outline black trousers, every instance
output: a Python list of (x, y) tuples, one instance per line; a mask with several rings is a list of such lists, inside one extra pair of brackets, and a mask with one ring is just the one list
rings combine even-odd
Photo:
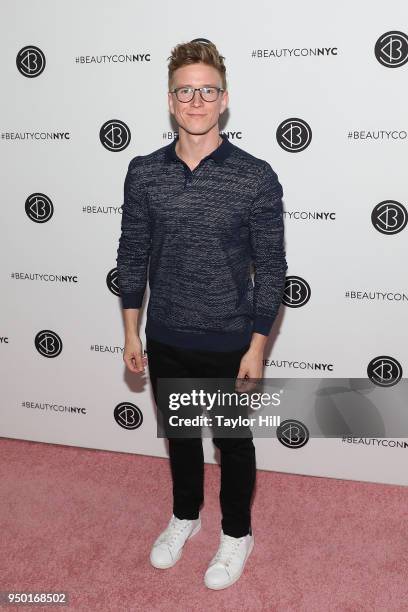
[[(221, 463), (221, 484), (219, 497), (222, 515), (221, 525), (225, 534), (235, 537), (241, 537), (251, 532), (251, 519), (250, 504), (256, 477), (256, 461), (252, 433), (250, 437), (232, 438), (211, 438), (220, 451)], [(146, 343), (149, 374), (156, 403), (158, 407), (158, 378), (163, 377), (168, 378), (213, 377), (236, 378), (239, 370), (240, 360), (249, 347), (229, 352), (199, 351), (175, 347), (147, 338)], [(202, 438), (180, 438), (168, 437), (170, 462), (173, 484), (173, 513), (180, 519), (197, 519), (200, 507), (204, 500), (204, 460)]]

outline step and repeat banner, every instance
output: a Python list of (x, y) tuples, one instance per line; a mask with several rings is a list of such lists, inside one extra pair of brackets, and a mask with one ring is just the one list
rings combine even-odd
[[(117, 282), (116, 260), (123, 200), (123, 184), (130, 159), (167, 145), (178, 133), (167, 106), (167, 65), (172, 46), (200, 37), (214, 42), (225, 59), (230, 102), (219, 127), (235, 145), (270, 163), (282, 183), (288, 268), (284, 298), (265, 351), (264, 376), (268, 381), (304, 381), (304, 411), (302, 393), (282, 410), (278, 427), (255, 439), (258, 469), (386, 483), (408, 484), (404, 460), (408, 447), (408, 405), (406, 399), (408, 289), (407, 284), (407, 141), (408, 27), (405, 0), (386, 4), (345, 2), (333, 7), (323, 0), (308, 2), (208, 2), (196, 12), (188, 1), (156, 4), (142, 0), (64, 2), (22, 0), (2, 2), (3, 33), (1, 39), (1, 200), (0, 285), (1, 289), (0, 352), (2, 364), (1, 437), (167, 457), (167, 441), (157, 435), (157, 416), (148, 374), (130, 374), (123, 363), (124, 329)], [(211, 438), (204, 437), (205, 460), (214, 463), (218, 459)], [(149, 290), (147, 286), (139, 329), (143, 344)]]

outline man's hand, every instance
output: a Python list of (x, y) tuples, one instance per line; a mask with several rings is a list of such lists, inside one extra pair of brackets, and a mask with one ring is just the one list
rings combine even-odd
[(144, 371), (147, 361), (147, 357), (143, 356), (143, 349), (141, 341), (139, 335), (133, 335), (130, 337), (126, 337), (125, 344), (123, 359), (127, 367), (131, 372), (138, 373)]
[(255, 333), (252, 336), (251, 344), (248, 350), (241, 359), (239, 372), (238, 372), (236, 384), (236, 391), (243, 392), (247, 392), (253, 390), (256, 386), (258, 382), (262, 377), (263, 373), (263, 364), (264, 350), (267, 339), (267, 337), (261, 334)]

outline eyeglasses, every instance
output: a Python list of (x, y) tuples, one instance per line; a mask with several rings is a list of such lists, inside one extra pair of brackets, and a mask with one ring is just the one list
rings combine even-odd
[(216, 101), (219, 96), (220, 92), (226, 91), (222, 88), (218, 87), (205, 87), (198, 88), (188, 87), (182, 87), (176, 88), (170, 91), (170, 93), (175, 93), (178, 101), (185, 103), (190, 102), (194, 97), (195, 91), (199, 91), (202, 99), (207, 102), (212, 102)]

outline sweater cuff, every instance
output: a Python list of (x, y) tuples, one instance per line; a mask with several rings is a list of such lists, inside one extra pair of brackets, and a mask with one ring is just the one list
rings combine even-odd
[(123, 292), (122, 291), (120, 295), (123, 309), (136, 308), (140, 308), (143, 302), (144, 290), (143, 291)]
[(274, 321), (274, 317), (266, 317), (268, 316), (257, 315), (254, 319), (253, 329), (252, 330), (253, 332), (263, 334), (261, 335), (269, 336), (270, 331)]

